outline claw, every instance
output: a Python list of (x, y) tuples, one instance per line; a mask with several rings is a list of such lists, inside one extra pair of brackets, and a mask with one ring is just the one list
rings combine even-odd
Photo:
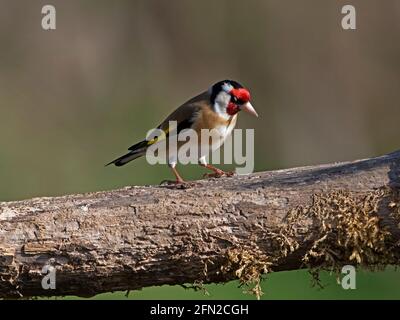
[(234, 173), (236, 172), (230, 171), (226, 172), (221, 170), (219, 170), (213, 173), (207, 173), (203, 175), (203, 178), (220, 178), (224, 176), (227, 177), (231, 177), (236, 174)]
[(217, 173), (205, 173), (203, 176), (203, 178), (219, 178), (223, 176), (223, 174)]
[(227, 177), (231, 177), (235, 175), (237, 173), (234, 171), (227, 171), (229, 172), (225, 172), (225, 174)]
[(196, 186), (197, 184), (192, 182), (188, 182), (181, 180), (163, 180), (160, 184), (161, 186), (165, 186), (171, 189), (188, 189)]
[(173, 180), (164, 180), (160, 182), (160, 185), (174, 185), (181, 184), (185, 183), (185, 181)]

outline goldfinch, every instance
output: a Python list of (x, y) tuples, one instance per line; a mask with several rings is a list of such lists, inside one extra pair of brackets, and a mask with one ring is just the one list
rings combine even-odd
[[(225, 80), (216, 83), (207, 90), (191, 99), (179, 107), (166, 118), (157, 128), (161, 130), (165, 133), (164, 139), (155, 138), (151, 140), (144, 140), (130, 147), (128, 153), (109, 163), (107, 165), (113, 164), (118, 167), (123, 165), (146, 154), (147, 149), (157, 143), (165, 143), (171, 131), (170, 125), (171, 121), (175, 121), (176, 127), (173, 134), (178, 134), (184, 130), (191, 129), (198, 133), (198, 137), (201, 137), (201, 130), (206, 129), (210, 130), (215, 129), (218, 134), (217, 139), (207, 139), (207, 141), (195, 141), (199, 146), (199, 150), (202, 150), (201, 146), (208, 145), (209, 148), (202, 148), (207, 151), (198, 153), (198, 161), (199, 165), (213, 171), (213, 174), (207, 174), (208, 177), (220, 177), (224, 175), (231, 176), (232, 172), (226, 172), (207, 163), (206, 158), (210, 149), (213, 151), (220, 147), (231, 133), (235, 126), (237, 121), (237, 114), (242, 110), (257, 117), (259, 116), (250, 102), (250, 92), (236, 81), (230, 80)], [(167, 143), (167, 162), (173, 172), (176, 179), (173, 183), (181, 184), (186, 183), (175, 168), (178, 162), (178, 156), (177, 151), (170, 150)], [(183, 145), (178, 142), (177, 150)]]

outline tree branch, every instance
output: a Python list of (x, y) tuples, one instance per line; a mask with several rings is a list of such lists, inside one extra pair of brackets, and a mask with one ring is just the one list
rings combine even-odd
[[(132, 187), (111, 191), (0, 203), (0, 297), (6, 298), (22, 296), (65, 295), (91, 296), (99, 293), (120, 290), (133, 290), (152, 285), (224, 282), (239, 278), (242, 283), (254, 285), (258, 295), (259, 275), (266, 272), (297, 269), (306, 267), (338, 270), (343, 264), (363, 265), (370, 268), (399, 263), (400, 241), (399, 219), (400, 151), (381, 157), (351, 162), (256, 173), (246, 176), (199, 181), (197, 186), (186, 189), (175, 189), (162, 186)], [(56, 267), (56, 290), (43, 290), (41, 283), (43, 278), (42, 269), (47, 263)]]

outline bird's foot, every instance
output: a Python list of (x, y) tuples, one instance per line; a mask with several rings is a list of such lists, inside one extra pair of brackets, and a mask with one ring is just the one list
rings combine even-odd
[(227, 177), (231, 177), (235, 175), (235, 172), (231, 171), (227, 171), (227, 172), (222, 170), (218, 170), (212, 173), (207, 173), (202, 176), (205, 178), (216, 178)]
[(172, 189), (188, 189), (196, 186), (197, 184), (193, 182), (189, 182), (182, 180), (163, 180), (160, 184), (161, 186), (165, 186)]

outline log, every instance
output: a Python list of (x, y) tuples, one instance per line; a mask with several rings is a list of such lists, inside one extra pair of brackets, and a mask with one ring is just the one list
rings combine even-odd
[[(346, 264), (374, 269), (399, 263), (400, 222), (400, 151), (383, 156), (356, 161), (256, 173), (249, 175), (197, 181), (195, 186), (184, 188), (165, 186), (132, 186), (117, 190), (55, 197), (36, 198), (22, 201), (0, 203), (0, 298), (74, 295), (87, 297), (105, 292), (140, 289), (147, 286), (189, 284), (198, 288), (207, 283), (220, 283), (238, 279), (258, 296), (261, 294), (259, 283), (263, 275), (269, 272), (305, 268), (316, 271), (323, 269), (337, 271)], [(41, 282), (48, 270), (43, 266), (52, 266), (55, 271), (55, 289), (44, 289)]]

